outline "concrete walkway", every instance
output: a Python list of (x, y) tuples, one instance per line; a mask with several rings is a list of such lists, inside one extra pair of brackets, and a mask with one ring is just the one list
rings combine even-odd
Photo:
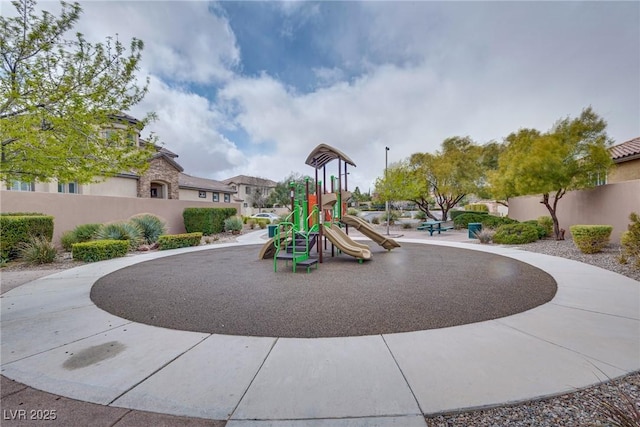
[(228, 336), (170, 330), (131, 322), (99, 310), (88, 297), (92, 285), (99, 277), (133, 264), (188, 251), (221, 250), (228, 246), (264, 243), (264, 231), (239, 237), (239, 242), (146, 254), (87, 265), (35, 280), (1, 295), (2, 376), (54, 394), (101, 405), (215, 420), (227, 420), (228, 427), (367, 426), (425, 426), (423, 415), (504, 404), (569, 392), (640, 369), (640, 282), (579, 262), (509, 248), (469, 244), (438, 239), (410, 240), (416, 242), (485, 251), (527, 262), (551, 274), (558, 283), (558, 293), (550, 303), (501, 319), (443, 329), (359, 337), (310, 339)]

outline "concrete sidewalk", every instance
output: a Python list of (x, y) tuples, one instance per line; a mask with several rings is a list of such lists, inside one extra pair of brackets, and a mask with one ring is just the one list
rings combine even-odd
[[(232, 246), (265, 242), (266, 230), (239, 237), (239, 242), (153, 253), (92, 264), (40, 278), (1, 295), (2, 375), (30, 387), (2, 379), (2, 414), (17, 414), (16, 410), (56, 410), (58, 425), (89, 425), (74, 417), (85, 417), (96, 425), (204, 425), (296, 427), (301, 426), (425, 426), (424, 414), (428, 414), (499, 405), (569, 392), (640, 369), (640, 284), (632, 279), (582, 263), (509, 248), (464, 243), (461, 232), (410, 241), (485, 251), (527, 262), (551, 274), (558, 283), (558, 293), (551, 302), (525, 312), (495, 320), (443, 329), (357, 337), (305, 339), (231, 336), (178, 331), (137, 324), (101, 311), (88, 298), (92, 284), (101, 276), (138, 262), (190, 251), (219, 250)], [(2, 425), (22, 425), (18, 419), (4, 419)], [(67, 408), (81, 408), (79, 414), (69, 418)]]

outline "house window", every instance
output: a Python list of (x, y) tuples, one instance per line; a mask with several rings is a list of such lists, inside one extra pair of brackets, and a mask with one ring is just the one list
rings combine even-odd
[(245, 189), (245, 194), (251, 194), (251, 188), (250, 186), (246, 186)]
[(244, 202), (243, 205), (244, 208), (247, 208), (248, 207), (248, 203)]
[(58, 193), (79, 194), (79, 187), (77, 183), (76, 182), (72, 182), (66, 183), (58, 182)]
[(230, 203), (230, 194), (226, 193), (224, 195), (224, 202), (226, 203)]
[(201, 189), (198, 193), (198, 197), (201, 198), (206, 198), (206, 191), (201, 191)]
[(214, 192), (213, 195), (213, 202), (219, 202), (219, 193)]
[(9, 188), (9, 190), (16, 191), (34, 191), (34, 184), (30, 182), (25, 182), (17, 180), (14, 180)]
[(166, 185), (162, 183), (158, 182), (151, 182), (150, 187), (150, 197), (153, 198), (158, 198), (163, 199), (167, 197), (165, 195), (166, 191)]

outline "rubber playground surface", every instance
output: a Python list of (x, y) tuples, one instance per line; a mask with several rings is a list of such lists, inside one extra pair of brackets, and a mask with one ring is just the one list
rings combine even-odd
[(361, 336), (442, 328), (496, 319), (525, 311), (550, 301), (556, 293), (557, 284), (549, 274), (533, 266), (514, 259), (483, 252), (449, 247), (404, 243), (391, 252), (371, 243), (372, 259), (361, 263), (346, 255), (331, 257), (331, 250), (324, 251), (324, 263), (306, 273), (303, 267), (293, 274), (291, 266), (280, 260), (277, 272), (273, 271), (273, 260), (257, 260), (258, 246), (244, 246), (181, 254), (136, 264), (100, 278), (91, 290), (91, 299), (99, 307), (119, 317), (145, 324), (180, 330), (233, 335), (304, 338)]

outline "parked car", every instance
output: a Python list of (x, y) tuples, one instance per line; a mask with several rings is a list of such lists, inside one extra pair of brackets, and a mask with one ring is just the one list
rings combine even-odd
[(273, 213), (268, 213), (262, 212), (264, 213), (258, 213), (251, 216), (251, 218), (256, 219), (264, 219), (269, 220), (270, 223), (279, 220), (280, 218), (279, 216)]

